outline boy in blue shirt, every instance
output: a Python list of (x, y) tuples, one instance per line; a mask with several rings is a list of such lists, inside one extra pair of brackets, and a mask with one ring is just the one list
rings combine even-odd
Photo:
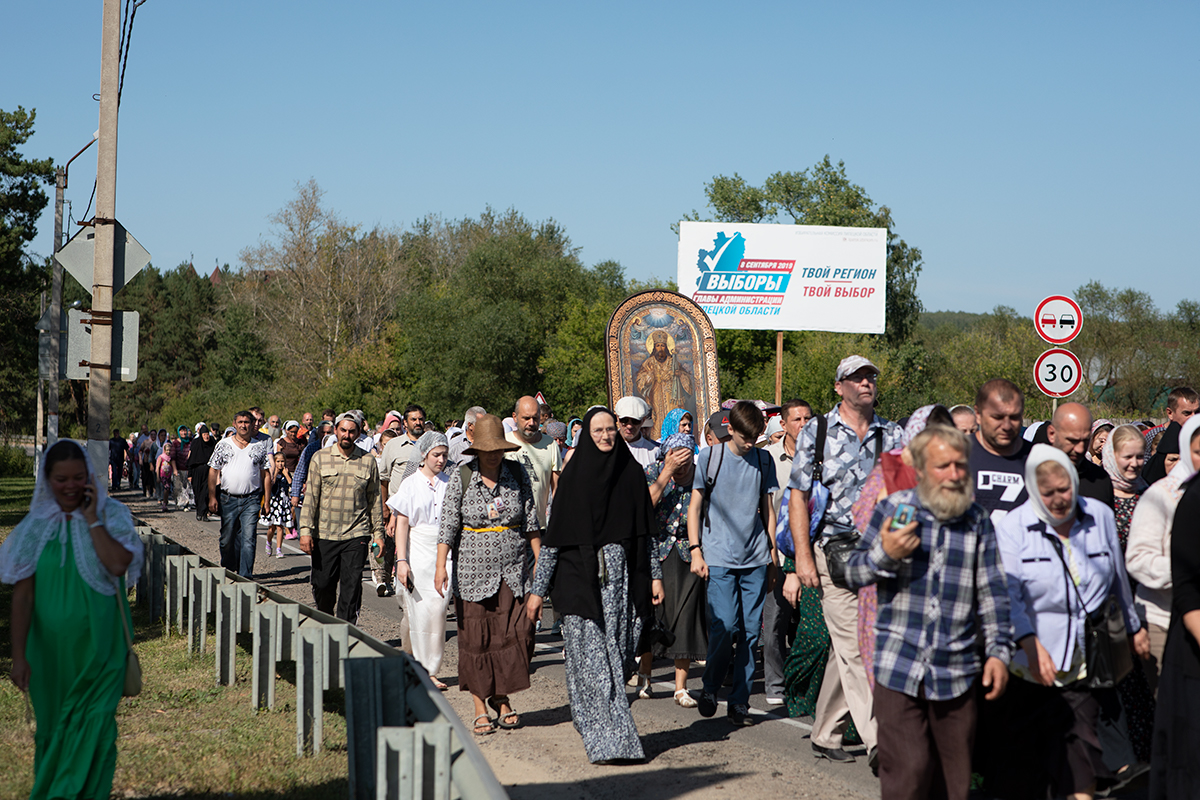
[[(751, 725), (748, 703), (754, 667), (753, 652), (759, 638), (764, 600), (775, 565), (775, 513), (770, 493), (778, 488), (774, 465), (769, 454), (753, 447), (766, 426), (762, 414), (753, 403), (741, 400), (728, 412), (729, 441), (702, 450), (697, 461), (688, 518), (688, 532), (692, 572), (707, 580), (707, 606), (709, 618), (708, 655), (698, 710), (703, 717), (713, 717), (717, 706), (716, 695), (733, 660), (733, 683), (728, 699), (727, 717), (737, 726)], [(713, 430), (719, 438), (725, 432)]]

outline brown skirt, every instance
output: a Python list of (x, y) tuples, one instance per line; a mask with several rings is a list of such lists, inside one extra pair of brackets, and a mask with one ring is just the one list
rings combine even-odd
[(455, 597), (458, 632), (458, 667), (459, 689), (483, 698), (514, 693), (530, 687), (529, 675), (534, 645), (533, 626), (526, 615), (524, 604), (516, 600), (507, 584), (501, 579), (498, 592), (478, 603)]

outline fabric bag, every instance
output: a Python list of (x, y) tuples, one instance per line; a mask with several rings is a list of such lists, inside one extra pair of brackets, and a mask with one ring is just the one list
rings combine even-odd
[[(1087, 676), (1077, 683), (1089, 689), (1112, 689), (1134, 669), (1124, 614), (1117, 596), (1111, 590), (1100, 608), (1085, 616), (1085, 659)], [(1073, 588), (1081, 608), (1086, 612), (1086, 606), (1073, 579), (1065, 559), (1061, 542), (1056, 535), (1044, 533), (1054, 545), (1063, 566), (1065, 579)], [(1119, 578), (1114, 570), (1114, 580)]]
[[(810, 523), (810, 542), (816, 538), (828, 503), (829, 489), (822, 483), (824, 454), (827, 431), (827, 420), (824, 415), (818, 415), (817, 420), (817, 430), (814, 450), (813, 477), (808, 504)], [(786, 514), (791, 495), (785, 497), (780, 510), (780, 517), (777, 521), (776, 542), (781, 554), (790, 558), (795, 558), (795, 548)], [(787, 487), (783, 487), (783, 491), (788, 492)]]
[(116, 597), (118, 612), (123, 624), (126, 642), (128, 647), (122, 696), (127, 697), (138, 696), (142, 689), (142, 672), (139, 659), (133, 648), (132, 636), (126, 611), (126, 605), (122, 601), (122, 595), (118, 582), (114, 580), (114, 585), (117, 590)]

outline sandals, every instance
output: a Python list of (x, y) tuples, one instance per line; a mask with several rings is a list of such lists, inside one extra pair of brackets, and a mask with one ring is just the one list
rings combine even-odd
[[(506, 730), (511, 730), (520, 727), (521, 721), (519, 714), (512, 707), (507, 696), (493, 696), (487, 700), (487, 704), (498, 714), (495, 724), (499, 727)], [(510, 704), (510, 711), (506, 713), (501, 711), (502, 706), (506, 704)], [(515, 722), (505, 722), (506, 718), (515, 718)]]
[(696, 700), (691, 696), (687, 689), (679, 689), (674, 692), (674, 701), (676, 705), (685, 708), (696, 708), (698, 704)]
[(430, 679), (434, 687), (440, 691), (445, 691), (449, 688), (446, 683), (440, 681), (438, 678), (430, 676), (432, 677)]
[[(496, 721), (492, 720), (488, 713), (477, 715), (473, 721), (474, 734), (477, 736), (484, 736), (495, 732), (496, 725)], [(485, 724), (478, 723), (480, 718), (486, 720)]]
[(637, 687), (637, 696), (642, 699), (651, 699), (651, 676), (645, 673), (637, 672), (630, 681), (629, 685)]

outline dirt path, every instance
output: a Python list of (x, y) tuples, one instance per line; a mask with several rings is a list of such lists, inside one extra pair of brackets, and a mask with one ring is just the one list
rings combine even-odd
[[(668, 662), (655, 665), (657, 683), (653, 699), (634, 701), (632, 708), (647, 756), (646, 764), (619, 767), (590, 765), (572, 723), (563, 678), (561, 639), (539, 634), (531, 689), (512, 698), (524, 721), (521, 729), (496, 733), (476, 740), (513, 800), (553, 797), (586, 800), (631, 800), (635, 798), (748, 798), (807, 797), (820, 799), (878, 797), (878, 786), (861, 757), (855, 766), (833, 765), (812, 758), (805, 724), (759, 708), (759, 725), (735, 730), (721, 715), (705, 721), (693, 710), (680, 709), (672, 702)], [(191, 512), (162, 513), (134, 493), (118, 493), (142, 521), (206, 558), (217, 561), (217, 523), (198, 523)], [(289, 543), (285, 559), (265, 558), (262, 536), (258, 541), (255, 579), (275, 591), (309, 604), (308, 559)], [(364, 587), (364, 602), (359, 627), (376, 638), (397, 645), (404, 630), (395, 598), (377, 598), (368, 580)], [(468, 727), (474, 711), (469, 695), (454, 689), (457, 655), (453, 634), (447, 643), (442, 679), (452, 686), (446, 697)], [(689, 687), (698, 688), (699, 671), (694, 669)]]

